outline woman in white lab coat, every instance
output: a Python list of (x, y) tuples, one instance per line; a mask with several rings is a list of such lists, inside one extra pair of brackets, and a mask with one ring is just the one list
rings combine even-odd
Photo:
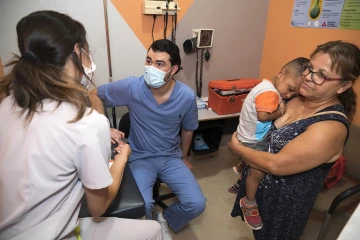
[(90, 212), (95, 218), (103, 214), (118, 192), (124, 168), (131, 150), (127, 144), (123, 144), (110, 170), (108, 164), (110, 157), (110, 136), (108, 120), (87, 106), (88, 102), (88, 92), (86, 88), (96, 68), (90, 56), (85, 30), (82, 24), (63, 14), (52, 11), (39, 11), (22, 18), (17, 25), (18, 46), (21, 56), (15, 56), (13, 61), (9, 64), (12, 68), (9, 74), (0, 80), (0, 233), (0, 239), (90, 239), (161, 239), (160, 225), (155, 221), (120, 219), (116, 218), (78, 219), (82, 198), (85, 192)]

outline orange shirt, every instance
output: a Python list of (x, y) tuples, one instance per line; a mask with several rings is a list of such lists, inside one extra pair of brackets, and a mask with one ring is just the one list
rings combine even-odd
[[(279, 95), (275, 92), (271, 91), (267, 91), (260, 94), (255, 98), (256, 111), (259, 112), (259, 111), (263, 112), (267, 112), (272, 113), (277, 110), (279, 103)], [(266, 80), (272, 83), (269, 79), (264, 79)]]

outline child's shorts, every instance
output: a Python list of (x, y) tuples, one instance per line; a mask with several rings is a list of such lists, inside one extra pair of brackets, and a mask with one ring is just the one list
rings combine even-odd
[(252, 143), (242, 142), (244, 145), (253, 149), (263, 151), (267, 151), (268, 147), (267, 143), (268, 141), (268, 139), (270, 135), (269, 133), (265, 135), (263, 139), (255, 143)]

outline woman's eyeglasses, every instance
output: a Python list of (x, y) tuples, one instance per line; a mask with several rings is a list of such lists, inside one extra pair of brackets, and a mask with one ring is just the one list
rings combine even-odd
[(318, 85), (319, 85), (323, 84), (324, 81), (329, 81), (340, 80), (344, 80), (341, 78), (330, 78), (326, 76), (320, 72), (316, 72), (312, 71), (310, 66), (307, 64), (303, 64), (300, 69), (300, 73), (304, 76), (306, 76), (310, 74), (311, 72), (311, 78), (312, 82)]

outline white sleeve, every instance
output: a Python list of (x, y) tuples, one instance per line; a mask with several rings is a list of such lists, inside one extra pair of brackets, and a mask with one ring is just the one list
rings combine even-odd
[(86, 125), (77, 143), (75, 155), (75, 164), (78, 176), (84, 186), (90, 189), (99, 189), (107, 187), (112, 184), (113, 180), (110, 174), (108, 164), (111, 156), (110, 133), (109, 123), (105, 116), (99, 114), (93, 111), (88, 117)]

